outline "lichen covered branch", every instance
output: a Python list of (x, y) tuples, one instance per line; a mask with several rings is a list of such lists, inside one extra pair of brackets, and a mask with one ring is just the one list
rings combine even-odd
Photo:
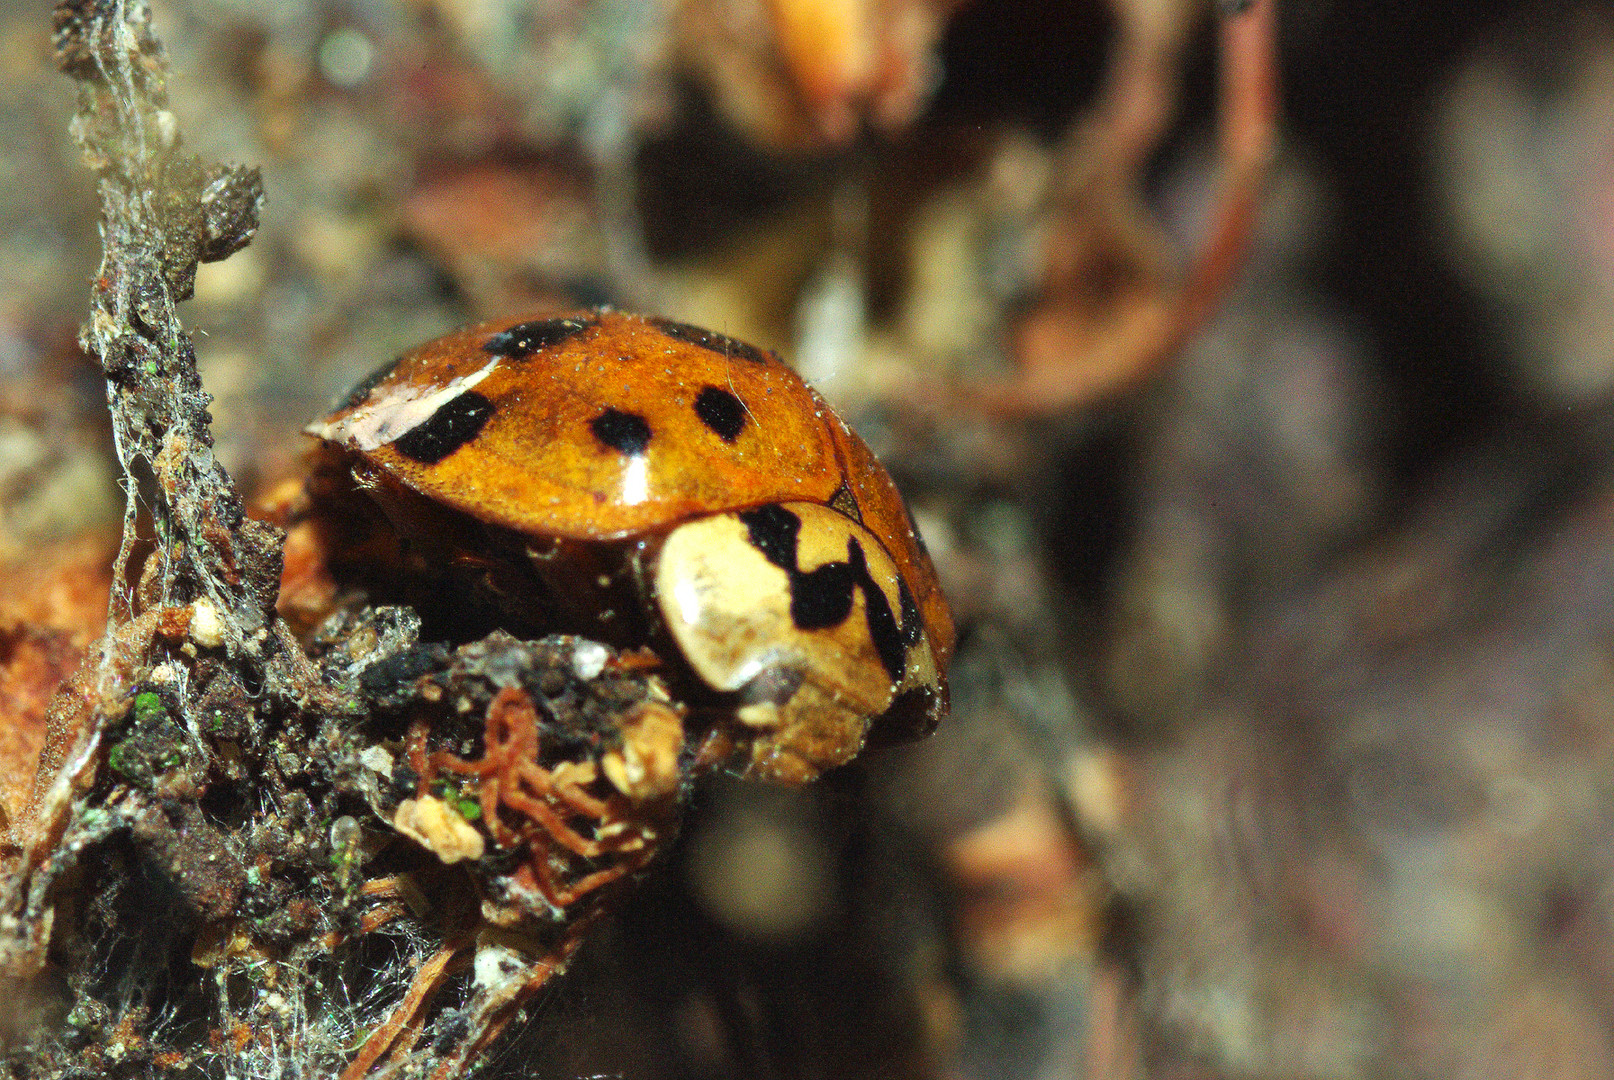
[[(264, 192), (258, 169), (204, 163), (186, 150), (166, 95), (167, 65), (162, 46), (151, 31), (149, 6), (138, 0), (64, 0), (53, 13), (57, 64), (79, 83), (79, 105), (72, 129), (87, 165), (95, 171), (102, 212), (103, 259), (91, 292), (91, 313), (80, 342), (105, 368), (116, 450), (127, 480), (125, 535), (117, 564), (112, 611), (113, 624), (125, 623), (145, 607), (182, 605), (205, 596), (219, 616), (224, 640), (234, 651), (258, 652), (273, 608), (280, 550), (271, 531), (248, 520), (233, 480), (213, 458), (208, 396), (201, 386), (193, 344), (177, 318), (176, 305), (191, 295), (198, 263), (221, 259), (247, 244), (256, 230)], [(143, 586), (132, 590), (127, 578), (144, 478), (149, 481), (156, 552)]]

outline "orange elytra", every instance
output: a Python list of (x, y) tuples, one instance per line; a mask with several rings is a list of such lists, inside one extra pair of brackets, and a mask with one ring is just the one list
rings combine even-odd
[[(308, 428), (385, 512), (405, 544), (483, 568), (502, 565), (501, 604), (545, 629), (588, 632), (630, 625), (662, 653), (674, 651), (738, 722), (734, 741), (751, 776), (803, 780), (856, 754), (877, 717), (876, 735), (890, 741), (928, 733), (944, 710), (954, 626), (933, 567), (893, 482), (858, 436), (775, 354), (687, 324), (601, 309), (558, 317), (504, 319), (469, 327), (412, 350), (361, 382), (333, 412)], [(621, 583), (638, 599), (640, 618), (621, 617)], [(540, 585), (527, 594), (509, 582), (524, 575)]]

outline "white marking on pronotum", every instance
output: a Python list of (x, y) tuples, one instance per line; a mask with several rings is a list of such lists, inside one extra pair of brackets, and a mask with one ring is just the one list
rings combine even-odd
[(475, 387), (492, 373), (501, 361), (495, 357), (477, 371), (435, 388), (430, 385), (398, 385), (379, 396), (373, 391), (370, 399), (355, 407), (339, 419), (312, 423), (304, 431), (328, 441), (340, 443), (368, 452), (395, 441), (431, 418), (442, 406)]

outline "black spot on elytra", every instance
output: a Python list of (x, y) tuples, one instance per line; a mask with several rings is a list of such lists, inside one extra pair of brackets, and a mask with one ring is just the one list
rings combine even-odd
[(641, 416), (608, 407), (590, 423), (591, 430), (602, 443), (624, 454), (635, 455), (644, 453), (652, 434), (650, 426)]
[(558, 344), (592, 327), (595, 323), (593, 319), (573, 318), (556, 318), (544, 320), (535, 320), (521, 323), (493, 335), (481, 346), (484, 352), (513, 359), (523, 359), (535, 353)]
[(355, 407), (365, 402), (373, 390), (390, 376), (402, 360), (402, 357), (397, 357), (381, 365), (352, 388), (342, 399), (339, 409), (347, 409)]
[(754, 346), (719, 333), (668, 319), (652, 317), (647, 320), (664, 334), (675, 339), (699, 346), (728, 357), (742, 359), (754, 363), (767, 364), (771, 356)]
[(725, 441), (731, 443), (736, 440), (743, 429), (747, 418), (747, 413), (743, 402), (733, 393), (716, 387), (708, 386), (701, 391), (694, 402), (694, 410), (701, 421), (712, 431)]
[[(827, 563), (807, 572), (799, 569), (797, 552), (801, 519), (783, 506), (770, 505), (737, 514), (748, 530), (748, 540), (772, 563), (789, 575), (792, 623), (801, 630), (827, 629), (843, 622), (851, 613), (854, 589), (862, 588), (869, 635), (892, 683), (900, 682), (905, 671), (906, 645), (916, 642), (919, 629), (918, 614), (910, 598), (904, 604), (904, 625), (899, 625), (886, 596), (870, 576), (864, 551), (857, 537), (848, 537), (847, 561)], [(900, 594), (907, 598), (905, 585)]]
[(488, 398), (477, 392), (468, 390), (440, 406), (428, 419), (395, 440), (391, 444), (401, 455), (425, 464), (435, 464), (452, 454), (474, 438), (493, 415), (494, 406)]

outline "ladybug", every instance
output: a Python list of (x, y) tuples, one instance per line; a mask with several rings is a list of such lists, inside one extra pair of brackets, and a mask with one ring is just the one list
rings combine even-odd
[(379, 510), (393, 539), (390, 557), (370, 542), (353, 561), (412, 568), (417, 606), (502, 629), (587, 633), (620, 646), (648, 646), (680, 679), (693, 705), (716, 717), (707, 741), (751, 777), (798, 783), (852, 758), (867, 741), (895, 742), (927, 735), (945, 710), (954, 629), (933, 566), (895, 485), (863, 442), (777, 354), (687, 324), (606, 309), (558, 317), (507, 319), (479, 324), (416, 348), (377, 370), (307, 432), (322, 440), (323, 498), (366, 502)]

